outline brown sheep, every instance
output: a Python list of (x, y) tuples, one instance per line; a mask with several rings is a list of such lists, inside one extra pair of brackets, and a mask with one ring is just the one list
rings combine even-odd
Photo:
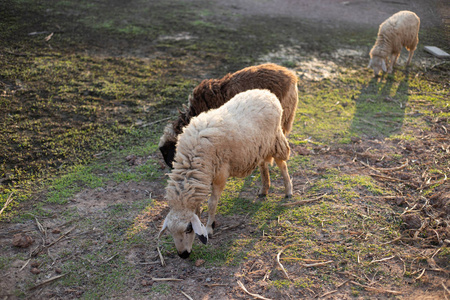
[(171, 167), (175, 156), (177, 139), (178, 135), (182, 133), (184, 127), (189, 124), (190, 120), (201, 113), (221, 106), (237, 94), (244, 91), (252, 89), (267, 89), (277, 96), (283, 109), (282, 122), (283, 133), (286, 135), (291, 131), (298, 102), (297, 77), (293, 72), (284, 67), (271, 63), (248, 67), (234, 73), (228, 74), (220, 79), (210, 79), (202, 81), (193, 91), (192, 95), (190, 95), (188, 107), (182, 112), (180, 112), (178, 119), (165, 127), (164, 131), (159, 143), (159, 148), (167, 165)]

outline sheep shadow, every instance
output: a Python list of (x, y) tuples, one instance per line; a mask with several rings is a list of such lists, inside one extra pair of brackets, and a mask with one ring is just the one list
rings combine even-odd
[[(370, 139), (381, 139), (398, 134), (400, 133), (405, 117), (405, 108), (408, 101), (407, 92), (409, 88), (409, 82), (407, 71), (402, 79), (403, 74), (399, 76), (393, 75), (384, 75), (380, 77), (373, 77), (361, 90), (359, 96), (354, 99), (356, 108), (351, 125), (349, 130), (351, 134)], [(401, 80), (396, 80), (396, 78), (401, 78)], [(404, 71), (395, 71), (397, 73)]]

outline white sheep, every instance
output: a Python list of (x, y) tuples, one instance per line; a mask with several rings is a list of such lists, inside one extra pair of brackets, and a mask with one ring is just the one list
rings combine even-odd
[(391, 73), (400, 53), (403, 46), (409, 51), (409, 56), (406, 65), (407, 67), (410, 63), (419, 40), (418, 35), (420, 24), (420, 19), (416, 14), (410, 11), (400, 11), (387, 19), (380, 25), (376, 42), (370, 52), (370, 59), (368, 67), (373, 69), (375, 77), (377, 76), (381, 70), (385, 72)]
[[(259, 165), (262, 180), (261, 195), (267, 194), (270, 184), (268, 165), (274, 160), (281, 171), (284, 182), (286, 197), (292, 197), (292, 185), (286, 164), (290, 151), (289, 145), (282, 128), (281, 123), (283, 110), (277, 97), (268, 90), (255, 89), (240, 93), (219, 108), (205, 112), (192, 119), (189, 125), (185, 127), (183, 133), (179, 136), (174, 164), (166, 190), (166, 198), (171, 209), (163, 224), (160, 235), (167, 229), (172, 234), (179, 256), (186, 259), (191, 252), (195, 232), (204, 244), (212, 234), (215, 222), (215, 215), (218, 201), (229, 177), (246, 177)], [(211, 192), (208, 202), (208, 219), (206, 227), (202, 224), (199, 218), (201, 204)]]

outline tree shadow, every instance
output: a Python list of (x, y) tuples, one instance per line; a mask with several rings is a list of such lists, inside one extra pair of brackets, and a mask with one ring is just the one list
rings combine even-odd
[(407, 72), (403, 73), (397, 70), (397, 74), (389, 75), (384, 74), (383, 76), (372, 78), (361, 90), (361, 92), (355, 100), (356, 108), (350, 129), (350, 134), (372, 139), (380, 139), (394, 135), (399, 134), (401, 131), (405, 116), (405, 108), (408, 101), (409, 77)]

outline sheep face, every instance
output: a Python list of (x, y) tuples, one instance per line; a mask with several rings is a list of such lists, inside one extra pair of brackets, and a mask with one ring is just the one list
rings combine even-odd
[(373, 69), (374, 75), (374, 76), (378, 76), (378, 75), (381, 71), (386, 72), (387, 72), (386, 63), (384, 58), (376, 56), (374, 56), (370, 59), (368, 67)]
[(160, 234), (167, 229), (171, 233), (179, 256), (184, 259), (188, 258), (192, 250), (192, 245), (196, 234), (202, 243), (207, 244), (208, 236), (206, 228), (201, 222), (197, 215), (194, 212), (178, 211), (170, 211), (165, 220)]
[(175, 155), (176, 149), (176, 142), (168, 141), (166, 143), (159, 147), (159, 151), (160, 150), (167, 165), (171, 168), (173, 168), (173, 163)]
[(176, 151), (176, 147), (177, 137), (176, 133), (174, 132), (172, 124), (169, 124), (165, 127), (163, 136), (160, 139), (159, 145), (158, 146), (163, 156), (164, 160), (169, 167), (173, 169), (173, 163)]

